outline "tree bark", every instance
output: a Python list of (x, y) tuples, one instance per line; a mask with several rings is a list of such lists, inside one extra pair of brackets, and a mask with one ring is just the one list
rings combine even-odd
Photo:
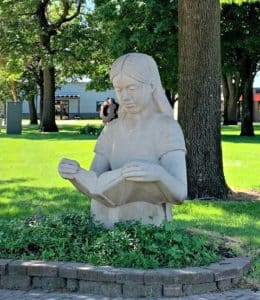
[(179, 117), (178, 119), (183, 129), (186, 141), (187, 153), (188, 193), (190, 199), (199, 198), (218, 198), (223, 199), (227, 197), (228, 189), (223, 172), (220, 125), (221, 115), (220, 107), (221, 103), (220, 84), (221, 79), (220, 64), (220, 3), (216, 0), (179, 0)]
[(237, 103), (239, 100), (240, 94), (239, 81), (240, 79), (239, 74), (237, 74), (233, 76), (231, 75), (222, 75), (222, 84), (224, 100), (224, 120), (223, 125), (236, 125), (237, 123)]
[(42, 122), (43, 109), (44, 93), (43, 75), (43, 71), (41, 69), (39, 72), (39, 78), (38, 82), (40, 93), (40, 126)]
[(222, 89), (224, 101), (224, 112), (223, 116), (224, 120), (223, 121), (223, 125), (228, 125), (228, 106), (229, 96), (229, 92), (227, 80), (227, 75), (223, 74), (222, 75), (222, 81), (221, 79), (222, 85)]
[(240, 135), (243, 136), (254, 136), (253, 117), (253, 91), (252, 86), (253, 88), (254, 71), (256, 67), (256, 62), (251, 59), (248, 57), (244, 59), (243, 68), (242, 73), (241, 71), (242, 87), (242, 104), (241, 125), (241, 131)]
[(230, 75), (227, 76), (227, 81), (229, 92), (229, 96), (227, 108), (227, 124), (225, 125), (236, 125), (237, 123), (237, 107), (236, 88), (236, 84), (237, 84), (234, 78)]
[(37, 112), (34, 99), (34, 95), (31, 95), (29, 100), (28, 98), (29, 109), (30, 117), (30, 124), (33, 125), (37, 125), (38, 123)]
[(43, 70), (44, 93), (43, 98), (43, 112), (41, 121), (40, 130), (44, 132), (57, 132), (58, 128), (55, 121), (55, 70), (53, 66), (45, 66)]

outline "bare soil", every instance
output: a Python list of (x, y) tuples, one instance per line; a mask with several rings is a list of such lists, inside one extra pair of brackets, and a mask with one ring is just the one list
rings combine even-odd
[(237, 201), (246, 200), (260, 200), (260, 191), (256, 190), (254, 190), (238, 191), (234, 190), (229, 193), (228, 199), (233, 200), (239, 200)]

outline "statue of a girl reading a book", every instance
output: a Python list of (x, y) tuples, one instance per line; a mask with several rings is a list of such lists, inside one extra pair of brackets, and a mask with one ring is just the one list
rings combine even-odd
[(169, 104), (162, 86), (157, 66), (153, 58), (145, 54), (137, 53), (130, 53), (118, 58), (111, 66), (110, 75), (119, 103), (119, 109), (118, 118), (106, 124), (95, 146), (95, 156), (89, 171), (81, 168), (78, 162), (64, 158), (59, 165), (59, 172), (62, 177), (71, 181), (78, 190), (92, 199), (91, 206), (91, 212), (95, 220), (101, 222), (107, 227), (112, 227), (115, 222), (130, 220), (139, 220), (143, 223), (151, 223), (159, 226), (163, 221), (172, 219), (172, 204), (181, 204), (187, 194), (187, 187), (185, 154), (186, 150), (182, 131), (179, 125), (173, 118), (172, 108)]

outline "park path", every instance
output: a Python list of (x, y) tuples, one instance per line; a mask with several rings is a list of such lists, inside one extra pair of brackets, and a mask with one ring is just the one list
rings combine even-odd
[[(112, 298), (110, 298), (99, 296), (93, 296), (75, 293), (74, 294), (70, 293), (48, 292), (40, 290), (23, 291), (5, 290), (0, 290), (0, 300), (108, 300)], [(153, 300), (166, 299), (191, 300), (260, 300), (260, 291), (255, 292), (249, 289), (237, 289), (219, 293), (213, 293), (200, 295), (196, 295), (184, 297), (174, 298), (148, 298)], [(133, 299), (145, 299), (143, 298), (130, 298)], [(115, 298), (120, 300), (124, 298), (122, 298)]]

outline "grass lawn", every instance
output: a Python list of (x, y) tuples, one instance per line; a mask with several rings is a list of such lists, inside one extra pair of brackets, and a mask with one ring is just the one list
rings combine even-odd
[[(89, 202), (86, 197), (77, 192), (71, 184), (60, 177), (57, 171), (57, 166), (62, 156), (78, 160), (84, 168), (88, 168), (93, 158), (93, 149), (97, 138), (79, 134), (79, 129), (87, 123), (100, 124), (98, 120), (73, 120), (59, 123), (60, 133), (39, 133), (35, 126), (30, 126), (23, 122), (23, 134), (19, 136), (6, 135), (3, 130), (0, 134), (0, 146), (1, 150), (0, 161), (0, 219), (10, 220), (15, 217), (26, 217), (34, 214), (38, 206), (44, 214), (53, 214), (68, 211), (83, 211), (89, 209)], [(234, 240), (244, 244), (244, 252), (249, 253), (256, 257), (260, 244), (260, 201), (188, 201), (183, 205), (174, 207), (175, 222), (181, 227), (188, 227), (207, 231), (211, 234), (230, 236)], [(232, 189), (246, 191), (260, 191), (260, 162), (259, 158), (260, 148), (260, 125), (256, 125), (255, 129), (256, 137), (239, 137), (239, 126), (222, 127), (223, 152), (225, 176), (228, 184)], [(258, 258), (253, 276), (260, 278), (260, 262)]]

